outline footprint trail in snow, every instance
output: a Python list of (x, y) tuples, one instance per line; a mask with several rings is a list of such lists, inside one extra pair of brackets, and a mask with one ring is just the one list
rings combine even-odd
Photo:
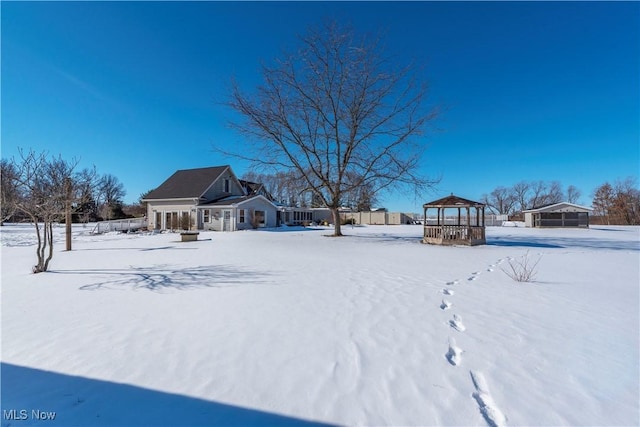
[(451, 365), (456, 366), (460, 364), (461, 360), (462, 351), (456, 344), (455, 340), (450, 337), (449, 342), (448, 352), (446, 354), (447, 359)]
[[(475, 391), (471, 394), (477, 404), (482, 415), (487, 423), (491, 427), (501, 427), (506, 426), (507, 417), (499, 410), (490, 393), (484, 376), (481, 372), (471, 370), (470, 375)], [(454, 338), (450, 337), (447, 351), (445, 355), (448, 362), (453, 366), (457, 366), (461, 364), (463, 351), (457, 344)], [(454, 314), (452, 319), (448, 322), (450, 327), (460, 332), (464, 332), (466, 328), (462, 321), (461, 316)], [(493, 272), (497, 266), (503, 263), (506, 259), (499, 259), (494, 263), (487, 265), (486, 272)], [(443, 310), (451, 309), (452, 303), (446, 299), (443, 299), (440, 308)], [(478, 279), (481, 273), (480, 271), (472, 272), (466, 281), (474, 281)], [(454, 291), (449, 288), (442, 288), (441, 293), (448, 296), (454, 295)], [(447, 286), (457, 285), (459, 281), (455, 280), (446, 283)]]
[(457, 330), (458, 331), (462, 332), (466, 330), (466, 328), (462, 322), (462, 318), (458, 315), (454, 313), (453, 319), (449, 321), (450, 326)]
[(480, 411), (489, 425), (492, 427), (499, 427), (506, 426), (506, 417), (499, 409), (495, 403), (490, 393), (484, 377), (481, 372), (474, 371), (470, 371), (471, 378), (476, 391), (472, 395), (478, 404)]

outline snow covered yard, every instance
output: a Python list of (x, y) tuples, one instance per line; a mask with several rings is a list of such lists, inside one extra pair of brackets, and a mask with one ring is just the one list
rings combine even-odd
[[(322, 424), (395, 426), (468, 425), (639, 425), (639, 339), (640, 227), (596, 227), (586, 230), (543, 230), (507, 227), (487, 228), (488, 246), (440, 247), (420, 244), (421, 226), (344, 227), (346, 238), (326, 238), (330, 230), (294, 228), (230, 233), (200, 232), (200, 241), (180, 244), (178, 234), (89, 236), (76, 228), (73, 252), (64, 252), (62, 235), (48, 273), (29, 274), (35, 259), (32, 228), (12, 225), (0, 228), (2, 243), (2, 426), (245, 425), (277, 425)], [(516, 283), (502, 271), (512, 259), (527, 254), (533, 259), (540, 258), (534, 283)]]

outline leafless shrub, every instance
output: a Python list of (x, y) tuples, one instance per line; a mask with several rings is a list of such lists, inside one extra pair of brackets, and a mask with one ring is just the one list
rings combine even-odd
[(540, 254), (535, 260), (531, 257), (528, 250), (522, 257), (516, 259), (512, 258), (508, 260), (509, 267), (508, 269), (502, 268), (502, 271), (515, 281), (520, 282), (532, 282), (537, 273), (537, 266), (542, 256)]

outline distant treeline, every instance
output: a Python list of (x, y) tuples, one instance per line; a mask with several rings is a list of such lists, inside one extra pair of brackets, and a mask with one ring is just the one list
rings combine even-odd
[[(510, 217), (521, 218), (523, 211), (561, 202), (566, 202), (578, 204), (582, 193), (576, 186), (569, 185), (565, 191), (561, 183), (557, 181), (546, 182), (542, 181), (522, 181), (510, 187), (498, 186), (491, 193), (483, 195), (481, 200), (493, 213), (509, 215)], [(640, 191), (634, 178), (629, 177), (623, 180), (617, 179), (613, 185), (607, 181), (593, 190), (591, 206), (594, 210), (592, 217), (592, 223), (628, 225), (640, 225)]]

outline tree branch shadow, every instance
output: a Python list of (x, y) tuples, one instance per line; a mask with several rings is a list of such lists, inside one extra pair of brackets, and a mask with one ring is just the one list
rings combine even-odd
[(104, 280), (84, 285), (78, 289), (91, 291), (102, 290), (145, 290), (157, 292), (162, 292), (168, 290), (189, 290), (207, 288), (219, 288), (261, 284), (274, 284), (266, 279), (269, 273), (249, 270), (227, 265), (213, 265), (192, 267), (172, 268), (167, 265), (156, 265), (148, 267), (131, 267), (127, 269), (97, 269), (75, 270), (60, 270), (50, 271), (50, 273), (59, 274), (101, 276)]

